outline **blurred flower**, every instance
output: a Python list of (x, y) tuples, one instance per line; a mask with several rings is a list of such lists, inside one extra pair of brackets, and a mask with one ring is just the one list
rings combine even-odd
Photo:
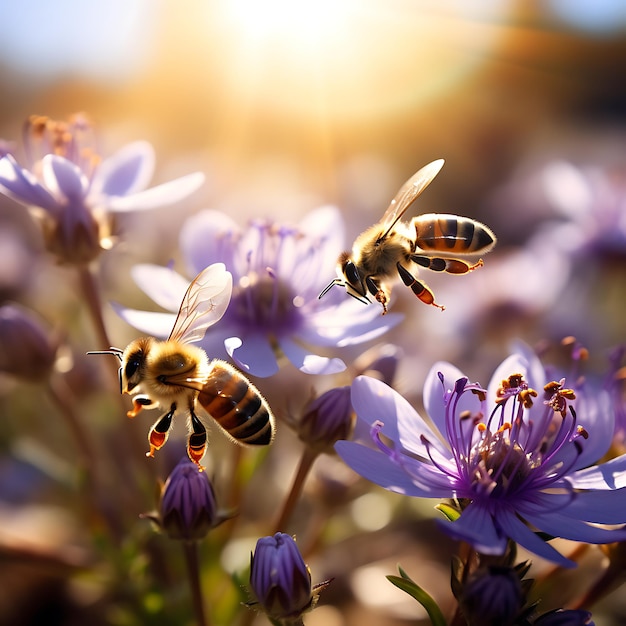
[[(376, 338), (400, 321), (401, 316), (392, 314), (382, 317), (376, 307), (367, 307), (357, 302), (330, 297), (319, 300), (318, 295), (334, 270), (334, 262), (341, 247), (343, 229), (339, 212), (329, 206), (309, 213), (296, 227), (278, 224), (268, 220), (254, 220), (243, 233), (230, 217), (217, 211), (203, 211), (187, 220), (181, 232), (180, 247), (194, 276), (212, 262), (223, 262), (233, 275), (234, 284), (231, 304), (215, 332), (207, 335), (202, 345), (210, 355), (218, 357), (225, 351), (241, 369), (253, 375), (265, 377), (275, 374), (279, 368), (278, 356), (283, 355), (305, 374), (332, 374), (346, 369), (342, 360), (312, 354), (305, 345), (341, 347), (357, 344)], [(186, 279), (172, 269), (149, 265), (138, 265), (133, 268), (133, 279), (157, 304), (170, 311), (177, 311), (188, 283)], [(131, 325), (154, 336), (166, 337), (173, 325), (176, 315), (132, 310), (118, 307), (118, 313)]]
[[(424, 388), (424, 405), (435, 428), (431, 427), (399, 394), (379, 381), (359, 376), (352, 385), (352, 401), (357, 415), (371, 426), (371, 438), (379, 450), (354, 442), (339, 441), (335, 448), (347, 464), (364, 477), (392, 491), (418, 497), (454, 499), (463, 507), (458, 519), (441, 521), (442, 528), (454, 538), (466, 541), (483, 554), (504, 554), (509, 538), (534, 553), (563, 566), (575, 565), (533, 531), (539, 530), (551, 536), (592, 543), (607, 543), (626, 539), (626, 530), (601, 528), (592, 524), (626, 524), (623, 500), (626, 489), (626, 454), (599, 465), (590, 465), (607, 451), (612, 438), (614, 416), (587, 396), (580, 417), (573, 408), (576, 393), (561, 381), (548, 381), (540, 360), (523, 347), (499, 365), (487, 390), (471, 382), (453, 365), (438, 362), (430, 371)], [(543, 402), (537, 399), (537, 389), (544, 389)]]
[(31, 116), (26, 125), (25, 148), (29, 162), (26, 167), (20, 166), (12, 154), (7, 154), (0, 159), (0, 192), (28, 207), (33, 215), (41, 224), (47, 249), (63, 263), (86, 263), (97, 257), (101, 250), (110, 248), (113, 244), (114, 226), (113, 213), (149, 209), (176, 202), (198, 189), (205, 177), (198, 172), (146, 190), (154, 169), (154, 151), (147, 142), (137, 142), (127, 145), (110, 158), (102, 161), (95, 150), (94, 128), (83, 115), (76, 115), (67, 122), (54, 121), (42, 116)]
[(553, 235), (554, 242), (559, 248), (576, 256), (588, 257), (593, 255), (610, 259), (615, 257), (622, 258), (626, 255), (626, 173), (613, 173), (601, 168), (579, 168), (565, 161), (554, 161), (547, 164), (540, 173), (546, 197), (551, 206), (567, 219), (566, 223), (555, 228)]
[(591, 620), (592, 614), (584, 610), (575, 610), (557, 609), (544, 614), (532, 622), (533, 626), (595, 626), (595, 622)]
[(50, 375), (55, 363), (59, 346), (58, 339), (45, 329), (39, 317), (32, 312), (20, 306), (12, 304), (0, 306), (0, 371), (29, 381), (44, 380)]
[(615, 432), (623, 444), (626, 439), (626, 364), (624, 364), (626, 355), (626, 343), (613, 349), (609, 356), (610, 367), (605, 380), (605, 387), (610, 396), (613, 410), (615, 414)]
[(198, 466), (185, 457), (174, 468), (163, 487), (157, 512), (148, 514), (143, 516), (155, 522), (159, 528), (172, 539), (176, 539), (189, 541), (203, 539), (209, 531), (230, 516), (223, 514), (218, 511), (213, 487), (205, 472), (198, 471)]
[(297, 623), (303, 613), (313, 608), (318, 600), (319, 594), (329, 583), (325, 582), (312, 588), (310, 571), (304, 562), (294, 539), (287, 534), (278, 532), (274, 535), (261, 538), (257, 541), (255, 551), (251, 556), (250, 579), (250, 587), (256, 598), (258, 608), (265, 612), (269, 619), (287, 623)]
[(300, 438), (309, 448), (318, 453), (333, 452), (333, 446), (339, 439), (346, 439), (350, 437), (354, 425), (355, 417), (350, 398), (350, 386), (346, 386), (330, 389), (312, 400), (306, 406), (300, 419), (292, 420), (292, 425)]

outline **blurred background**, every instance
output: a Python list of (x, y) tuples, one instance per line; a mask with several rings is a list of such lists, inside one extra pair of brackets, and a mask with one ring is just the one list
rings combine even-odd
[[(421, 166), (442, 157), (447, 165), (411, 211), (453, 213), (485, 221), (499, 238), (483, 269), (466, 277), (426, 277), (446, 309), (444, 324), (439, 310), (423, 306), (397, 286), (394, 307), (408, 318), (387, 337), (406, 350), (398, 371), (397, 388), (417, 401), (425, 374), (435, 360), (450, 359), (484, 384), (514, 339), (555, 342), (572, 333), (591, 349), (590, 373), (600, 378), (609, 348), (626, 340), (626, 223), (626, 81), (626, 4), (619, 0), (432, 0), (265, 0), (111, 0), (103, 2), (25, 0), (0, 5), (0, 138), (20, 159), (24, 119), (34, 113), (61, 119), (82, 110), (98, 125), (103, 156), (138, 138), (152, 142), (158, 156), (154, 184), (197, 170), (206, 173), (207, 183), (182, 206), (158, 210), (158, 219), (127, 216), (125, 245), (101, 261), (106, 296), (136, 305), (127, 269), (136, 262), (166, 263), (177, 258), (178, 231), (185, 218), (204, 207), (226, 211), (240, 222), (260, 215), (294, 222), (316, 206), (335, 203), (346, 216), (346, 247), (361, 230), (378, 220), (399, 186)], [(50, 265), (35, 225), (17, 203), (0, 197), (0, 292), (3, 301), (17, 301), (37, 309), (55, 329), (76, 319), (72, 288), (59, 281), (60, 270)], [(402, 550), (406, 527), (389, 527), (390, 514), (365, 529), (389, 540), (383, 569), (360, 562), (359, 584), (350, 590), (341, 576), (330, 599), (345, 612), (320, 609), (322, 624), (364, 623), (364, 606), (376, 596), (379, 624), (423, 623), (398, 601), (353, 589), (375, 589), (383, 575), (394, 573), (393, 549)], [(44, 490), (13, 490), (16, 474), (32, 487), (31, 469), (16, 468), (13, 457), (21, 423), (13, 411), (23, 406), (22, 387), (3, 380), (1, 406), (10, 426), (0, 441), (8, 459), (1, 480), (2, 508), (10, 518), (28, 499), (58, 502)], [(136, 333), (111, 316), (111, 334), (122, 348)], [(67, 530), (65, 518), (52, 525), (48, 516), (43, 525), (66, 529), (70, 544), (85, 544), (80, 528)], [(392, 510), (379, 491), (367, 510)], [(325, 557), (339, 569), (340, 554), (355, 554), (353, 545)], [(605, 624), (619, 624), (618, 609), (607, 609)], [(89, 330), (82, 327), (73, 340), (89, 346)], [(447, 563), (430, 576), (447, 585)], [(59, 478), (69, 468), (47, 459)], [(103, 623), (137, 623), (120, 614)], [(85, 605), (97, 583), (80, 591)], [(57, 587), (44, 587), (54, 598)], [(357, 358), (356, 349), (341, 356)], [(299, 378), (300, 389), (312, 384)], [(70, 557), (63, 567), (76, 567)]]

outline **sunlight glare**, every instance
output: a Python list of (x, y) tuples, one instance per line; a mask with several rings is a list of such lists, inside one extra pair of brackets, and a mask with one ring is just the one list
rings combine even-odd
[(287, 0), (267, 0), (260, 2), (253, 0), (226, 0), (222, 5), (223, 17), (241, 32), (243, 40), (252, 43), (278, 38), (302, 45), (316, 40), (319, 36), (343, 29), (348, 25), (347, 20), (353, 6), (353, 0), (345, 0), (341, 3), (334, 0), (306, 0), (298, 2)]

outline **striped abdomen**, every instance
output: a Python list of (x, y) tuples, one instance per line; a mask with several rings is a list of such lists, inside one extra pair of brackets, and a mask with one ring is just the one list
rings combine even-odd
[(473, 254), (486, 252), (492, 248), (496, 239), (492, 231), (481, 223), (469, 218), (448, 214), (423, 214), (412, 219), (411, 224), (415, 227), (416, 233), (415, 243), (418, 248), (425, 251), (434, 251), (451, 254)]
[(253, 384), (249, 381), (236, 369), (224, 361), (214, 360), (211, 364), (211, 371), (208, 378), (198, 396), (198, 401), (217, 423), (234, 438), (241, 443), (252, 445), (266, 445), (272, 442), (274, 431), (274, 418), (268, 404)]

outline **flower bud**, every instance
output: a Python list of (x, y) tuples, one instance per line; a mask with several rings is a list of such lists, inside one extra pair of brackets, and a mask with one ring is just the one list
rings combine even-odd
[(188, 459), (184, 457), (170, 474), (162, 490), (158, 513), (154, 515), (146, 515), (151, 519), (172, 539), (177, 539), (189, 541), (203, 539), (209, 530), (221, 523), (225, 518), (218, 511), (213, 487), (206, 473), (198, 471), (198, 467)]
[(348, 386), (331, 389), (309, 402), (297, 426), (299, 438), (316, 452), (331, 452), (336, 441), (349, 438), (354, 427), (355, 417), (351, 402), (351, 388)]
[(463, 613), (467, 620), (468, 624), (480, 624), (484, 626), (503, 626), (512, 625), (525, 604), (525, 594), (518, 573), (511, 567), (491, 566), (480, 569), (474, 573), (463, 587), (462, 593), (459, 599)]
[(274, 535), (261, 538), (257, 541), (255, 552), (251, 557), (250, 584), (259, 606), (271, 620), (293, 620), (312, 607), (313, 601), (310, 571), (305, 564), (294, 539), (289, 535), (279, 532)]
[(10, 304), (0, 307), (0, 371), (5, 372), (11, 375), (29, 380), (44, 380), (50, 373), (54, 365), (59, 345), (57, 340), (51, 337), (35, 314), (20, 306)]

